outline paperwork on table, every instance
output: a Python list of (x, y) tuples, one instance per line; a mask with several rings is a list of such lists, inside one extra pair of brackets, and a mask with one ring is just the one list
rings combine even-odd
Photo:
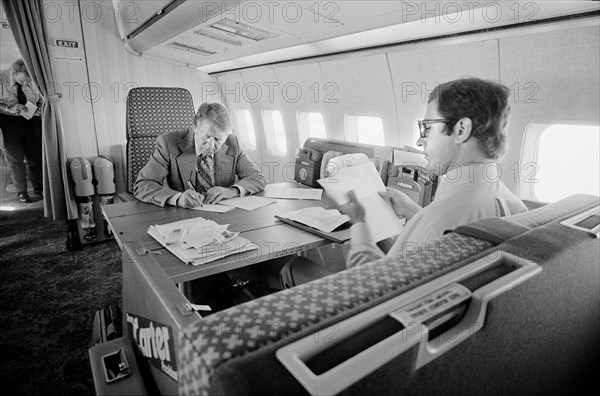
[(274, 185), (267, 185), (265, 189), (265, 197), (270, 198), (288, 199), (311, 200), (321, 200), (323, 190), (319, 189), (305, 188), (290, 188), (286, 186), (281, 187)]
[(246, 196), (244, 197), (237, 197), (224, 200), (220, 201), (219, 204), (234, 207), (240, 208), (246, 210), (253, 210), (276, 202), (275, 200), (267, 198), (254, 196)]
[(233, 232), (227, 229), (229, 225), (220, 225), (213, 221), (201, 218), (194, 218), (167, 224), (150, 226), (148, 233), (181, 260), (187, 264), (197, 265), (207, 263), (237, 253), (258, 249), (257, 245), (244, 238), (239, 236), (239, 232)]
[(286, 214), (277, 216), (278, 218), (283, 217), (309, 226), (324, 232), (331, 232), (351, 219), (348, 215), (342, 215), (337, 209), (331, 209), (327, 210), (321, 207), (311, 207), (286, 213)]

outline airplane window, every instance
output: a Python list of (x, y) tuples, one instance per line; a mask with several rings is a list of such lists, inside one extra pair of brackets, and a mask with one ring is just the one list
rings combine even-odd
[(309, 137), (326, 138), (326, 130), (324, 121), (321, 113), (315, 112), (298, 112), (299, 133), (300, 145), (301, 147)]
[(381, 118), (377, 117), (363, 116), (347, 116), (347, 125), (346, 132), (347, 130), (346, 140), (360, 143), (384, 146), (385, 142), (383, 124)]
[(257, 145), (256, 142), (256, 137), (253, 123), (252, 116), (249, 110), (245, 109), (236, 109), (237, 120), (238, 128), (240, 133), (240, 137), (245, 147), (255, 149)]
[(286, 155), (287, 151), (287, 146), (286, 135), (283, 120), (280, 112), (275, 110), (268, 110), (263, 112), (263, 116), (265, 129), (265, 135), (269, 151), (274, 154)]
[(529, 167), (523, 166), (521, 177), (525, 182), (533, 183), (533, 192), (536, 199), (543, 202), (553, 202), (577, 193), (600, 195), (600, 159), (600, 126), (555, 124), (544, 129), (539, 135), (537, 161)]

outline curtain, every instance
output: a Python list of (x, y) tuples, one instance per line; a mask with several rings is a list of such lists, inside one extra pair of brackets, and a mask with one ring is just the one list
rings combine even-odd
[(67, 169), (67, 158), (64, 148), (65, 139), (62, 126), (60, 110), (58, 102), (58, 96), (54, 90), (54, 76), (47, 45), (42, 1), (36, 0), (2, 0), (3, 7), (13, 34), (25, 63), (34, 82), (38, 87), (45, 101), (42, 107), (43, 148), (44, 210), (45, 217), (51, 217), (55, 220), (64, 219), (74, 219), (78, 218), (77, 207), (70, 185)]

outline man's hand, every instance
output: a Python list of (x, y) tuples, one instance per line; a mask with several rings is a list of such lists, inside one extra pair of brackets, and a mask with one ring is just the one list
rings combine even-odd
[(229, 188), (216, 186), (208, 190), (206, 196), (205, 203), (210, 204), (215, 204), (224, 199), (232, 198), (237, 196), (239, 192), (236, 188), (232, 187)]
[(19, 115), (22, 113), (20, 112), (25, 112), (27, 111), (27, 107), (25, 105), (19, 104), (13, 104), (13, 105), (7, 108), (6, 112), (17, 115)]
[(177, 200), (177, 206), (185, 208), (193, 208), (198, 206), (202, 204), (204, 200), (204, 196), (191, 189), (187, 189), (181, 194)]
[(339, 210), (348, 215), (353, 223), (364, 222), (365, 220), (365, 212), (364, 208), (358, 201), (355, 194), (354, 190), (352, 190), (348, 193), (348, 197), (350, 201), (338, 207)]
[(381, 197), (390, 199), (394, 211), (397, 216), (405, 217), (408, 221), (421, 207), (415, 203), (404, 193), (398, 190), (386, 186), (386, 192), (378, 192)]

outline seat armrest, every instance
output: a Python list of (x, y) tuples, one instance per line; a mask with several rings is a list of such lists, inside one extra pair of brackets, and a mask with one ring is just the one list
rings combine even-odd
[(133, 194), (126, 192), (122, 192), (117, 195), (118, 199), (122, 202), (129, 202), (136, 201), (137, 199)]

